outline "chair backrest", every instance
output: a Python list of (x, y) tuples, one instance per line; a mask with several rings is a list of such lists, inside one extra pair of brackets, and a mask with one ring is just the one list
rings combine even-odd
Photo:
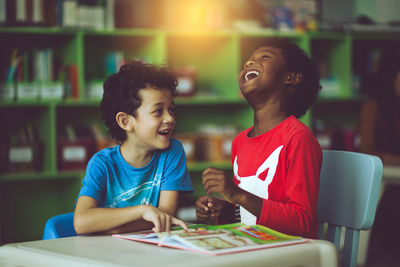
[(50, 218), (46, 223), (44, 230), (43, 236), (43, 240), (59, 238), (72, 236), (76, 236), (77, 234), (75, 231), (73, 224), (73, 218), (74, 214), (72, 211), (71, 213), (67, 213), (55, 216)]
[[(340, 240), (342, 227), (346, 227), (342, 261), (342, 266), (356, 266), (357, 258), (359, 236), (360, 230), (366, 230), (370, 229), (374, 221), (382, 177), (383, 169), (382, 161), (376, 156), (361, 153), (342, 151), (324, 150), (321, 172), (318, 206), (319, 229), (318, 231), (319, 237), (332, 241), (339, 250), (340, 244)], [(327, 237), (323, 238), (324, 226), (328, 224)]]

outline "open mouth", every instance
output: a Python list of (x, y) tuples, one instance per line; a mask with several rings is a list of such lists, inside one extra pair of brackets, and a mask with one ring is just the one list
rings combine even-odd
[(244, 82), (246, 82), (253, 79), (257, 78), (260, 74), (260, 72), (256, 70), (249, 70), (251, 71), (247, 71), (243, 77)]
[(172, 130), (170, 129), (163, 129), (165, 130), (160, 130), (158, 133), (161, 135), (165, 136), (169, 136), (171, 134)]

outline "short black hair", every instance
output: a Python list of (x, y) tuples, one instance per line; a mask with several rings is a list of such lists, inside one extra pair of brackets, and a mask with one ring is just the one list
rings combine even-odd
[(305, 114), (308, 109), (315, 103), (318, 97), (318, 94), (321, 89), (319, 72), (315, 64), (305, 52), (304, 50), (287, 38), (275, 37), (270, 37), (263, 42), (263, 46), (268, 46), (277, 48), (281, 50), (286, 63), (287, 70), (290, 72), (297, 72), (302, 73), (302, 81), (296, 86), (296, 90), (288, 92), (285, 100), (282, 106), (284, 109), (285, 114), (299, 117)]
[(113, 74), (106, 79), (103, 85), (103, 96), (100, 104), (100, 108), (102, 112), (102, 118), (109, 131), (111, 137), (121, 142), (125, 141), (126, 137), (126, 132), (116, 123), (116, 114), (119, 112), (124, 112), (136, 116), (136, 112), (142, 102), (139, 93), (140, 90), (149, 86), (156, 89), (169, 89), (174, 96), (176, 89), (178, 83), (174, 75), (164, 67), (157, 67), (157, 66), (139, 61), (131, 61), (121, 66), (118, 73)]

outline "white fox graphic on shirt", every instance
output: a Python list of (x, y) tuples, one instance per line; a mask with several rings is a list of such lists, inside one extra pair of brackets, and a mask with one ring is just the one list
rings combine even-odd
[[(284, 145), (281, 145), (272, 152), (267, 158), (258, 168), (255, 174), (251, 176), (241, 177), (239, 175), (239, 170), (240, 166), (238, 166), (237, 161), (237, 156), (235, 157), (234, 162), (233, 170), (236, 178), (239, 182), (239, 187), (261, 198), (268, 199), (268, 188), (274, 177), (279, 159), (280, 153)], [(240, 213), (242, 222), (248, 225), (256, 225), (256, 217), (245, 209), (240, 206)], [(268, 168), (268, 172), (265, 180), (260, 179), (259, 177), (262, 173), (266, 171)]]

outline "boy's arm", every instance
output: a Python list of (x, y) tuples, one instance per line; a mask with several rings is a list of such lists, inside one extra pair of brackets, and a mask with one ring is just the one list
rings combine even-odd
[(166, 213), (161, 210), (150, 205), (144, 205), (121, 208), (101, 208), (97, 207), (97, 201), (90, 197), (86, 196), (82, 196), (78, 198), (75, 210), (74, 223), (75, 230), (79, 234), (96, 233), (100, 232), (110, 234), (154, 228), (152, 229), (157, 232), (162, 231), (168, 231), (171, 225), (175, 224), (186, 228), (186, 224), (182, 221)]
[(178, 205), (179, 191), (161, 191), (160, 194), (159, 200), (159, 204), (158, 208), (172, 216), (176, 216)]
[[(177, 209), (178, 203), (179, 191), (161, 191), (160, 194), (159, 205), (158, 209), (172, 216), (176, 216)], [(153, 224), (149, 222), (142, 219), (140, 219), (133, 222), (118, 227), (106, 232), (112, 234), (116, 232), (120, 233), (125, 232), (133, 232), (152, 228)], [(173, 226), (169, 224), (170, 225), (165, 225), (165, 229), (168, 229)]]

